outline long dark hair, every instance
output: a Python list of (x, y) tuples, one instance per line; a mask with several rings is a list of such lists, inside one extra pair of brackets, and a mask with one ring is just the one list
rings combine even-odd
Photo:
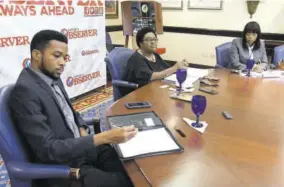
[(245, 25), (243, 32), (242, 43), (244, 48), (249, 48), (247, 47), (246, 34), (249, 33), (255, 33), (257, 34), (257, 38), (255, 42), (254, 49), (255, 50), (260, 48), (260, 43), (261, 31), (260, 26), (257, 22), (253, 21), (250, 22)]

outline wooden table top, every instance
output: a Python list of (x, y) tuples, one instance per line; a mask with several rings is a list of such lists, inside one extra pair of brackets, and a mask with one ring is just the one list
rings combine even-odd
[[(136, 160), (137, 164), (141, 167), (151, 182), (153, 186), (162, 187), (248, 187), (284, 187), (284, 181), (284, 81), (267, 79), (242, 77), (238, 75), (232, 74), (225, 70), (213, 70), (212, 74), (221, 78), (220, 85), (218, 89), (218, 95), (210, 95), (196, 90), (192, 95), (196, 94), (205, 95), (207, 98), (207, 107), (204, 114), (201, 117), (201, 121), (205, 121), (209, 124), (203, 135), (198, 133), (183, 121), (181, 117), (187, 117), (191, 119), (195, 119), (189, 103), (169, 98), (169, 93), (167, 88), (163, 89), (159, 87), (164, 84), (160, 81), (153, 82), (131, 93), (114, 104), (106, 113), (107, 116), (112, 115), (132, 113), (154, 110), (169, 128), (178, 141), (185, 148), (183, 153), (165, 155), (146, 158)], [(139, 171), (135, 166), (132, 160), (125, 165), (128, 172), (137, 187), (148, 186), (147, 182)], [(128, 102), (136, 102), (138, 101), (148, 101), (152, 103), (152, 109), (140, 109), (130, 110), (125, 108), (124, 104)], [(228, 111), (233, 115), (233, 120), (227, 120), (221, 115), (222, 111)], [(185, 138), (181, 137), (173, 128), (179, 128), (186, 134)]]

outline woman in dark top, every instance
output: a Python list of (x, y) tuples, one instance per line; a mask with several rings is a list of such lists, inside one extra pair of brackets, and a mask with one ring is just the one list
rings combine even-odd
[[(137, 32), (136, 39), (136, 43), (139, 48), (130, 58), (127, 65), (126, 70), (126, 74), (124, 80), (138, 84), (140, 88), (145, 85), (149, 82), (155, 80), (162, 79), (176, 72), (180, 68), (185, 68), (188, 66), (188, 62), (185, 59), (177, 63), (172, 67), (163, 60), (160, 55), (155, 52), (157, 47), (157, 43), (158, 39), (156, 34), (152, 28), (143, 28)], [(125, 95), (134, 90), (130, 88), (121, 88), (121, 92)]]

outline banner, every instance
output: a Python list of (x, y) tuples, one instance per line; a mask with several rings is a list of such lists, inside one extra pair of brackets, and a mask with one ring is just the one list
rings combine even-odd
[(7, 84), (15, 83), (22, 69), (30, 65), (30, 43), (34, 34), (41, 30), (46, 29), (56, 30), (61, 32), (67, 36), (69, 40), (68, 48), (70, 57), (65, 67), (64, 72), (61, 77), (70, 98), (77, 96), (106, 84), (106, 66), (104, 59), (106, 54), (105, 41), (105, 11), (104, 1), (98, 0), (0, 0), (0, 21), (1, 25), (0, 34), (0, 87)]

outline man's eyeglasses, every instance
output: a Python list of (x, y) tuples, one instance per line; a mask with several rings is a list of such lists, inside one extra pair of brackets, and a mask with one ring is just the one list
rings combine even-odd
[(158, 39), (156, 38), (146, 38), (142, 41), (151, 42), (156, 42), (154, 43), (158, 42)]

